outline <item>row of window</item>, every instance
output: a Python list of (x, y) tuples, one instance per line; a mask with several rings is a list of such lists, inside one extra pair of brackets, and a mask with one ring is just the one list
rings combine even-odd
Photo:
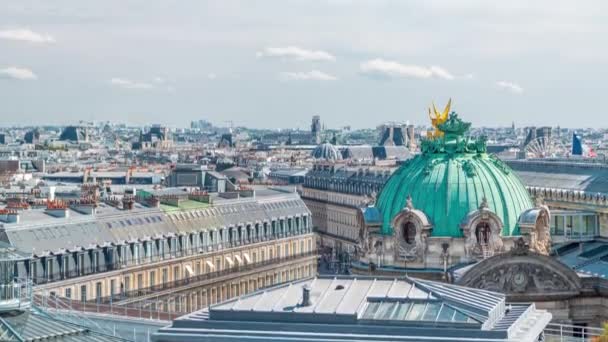
[(346, 194), (337, 192), (330, 192), (313, 189), (308, 189), (304, 188), (302, 192), (303, 197), (323, 202), (327, 202), (339, 205), (359, 207), (364, 204), (365, 198), (359, 195)]
[[(157, 270), (152, 270), (146, 273), (124, 276), (118, 284), (118, 279), (110, 279), (109, 286), (105, 292), (103, 291), (104, 285), (107, 286), (107, 282), (99, 281), (95, 283), (95, 291), (93, 295), (87, 291), (89, 286), (85, 284), (78, 286), (80, 298), (73, 298), (73, 287), (65, 287), (63, 295), (67, 298), (79, 299), (84, 302), (92, 298), (99, 302), (107, 296), (114, 298), (115, 296), (126, 293), (132, 290), (140, 290), (157, 285), (162, 285), (185, 278), (212, 272), (220, 269), (222, 264), (222, 257), (217, 257), (214, 266), (210, 268), (210, 262), (204, 263), (198, 260), (194, 265), (193, 274), (186, 270), (190, 266), (184, 267), (182, 274), (180, 265), (176, 265), (170, 268), (166, 266), (160, 270), (160, 279), (157, 279)], [(311, 265), (277, 273), (275, 273), (273, 283), (287, 281), (302, 277), (302, 274), (310, 275)], [(252, 263), (256, 263), (257, 256), (256, 252), (252, 252)], [(264, 261), (264, 250), (262, 250), (259, 262)], [(225, 263), (226, 269), (234, 267), (228, 263)], [(272, 248), (269, 251), (269, 259), (272, 259)], [(308, 249), (312, 248), (311, 244), (311, 240), (308, 240)], [(301, 248), (304, 248), (304, 241), (300, 241)], [(234, 295), (239, 296), (238, 289)], [(285, 250), (288, 250), (289, 246), (287, 244)], [(293, 248), (295, 252), (295, 245)]]
[(329, 190), (347, 193), (367, 195), (373, 192), (379, 193), (385, 182), (373, 183), (359, 183), (355, 184), (340, 182), (333, 181), (324, 179), (314, 179), (306, 178), (304, 184), (304, 186), (318, 189)]
[[(114, 270), (126, 266), (158, 261), (176, 257), (212, 251), (232, 246), (241, 245), (298, 234), (308, 233), (310, 230), (307, 216), (299, 218), (276, 221), (244, 227), (229, 227), (218, 230), (195, 232), (190, 234), (145, 241), (129, 243), (128, 245), (110, 246), (87, 251), (74, 252), (68, 255), (44, 257), (29, 261), (29, 276), (39, 283), (54, 280), (64, 279), (94, 273)], [(43, 273), (41, 278), (37, 268), (38, 263), (42, 264)]]
[(583, 213), (585, 214), (571, 215), (552, 215), (550, 232), (552, 236), (557, 237), (562, 236), (573, 239), (580, 238), (587, 238), (599, 235), (599, 217), (594, 213)]

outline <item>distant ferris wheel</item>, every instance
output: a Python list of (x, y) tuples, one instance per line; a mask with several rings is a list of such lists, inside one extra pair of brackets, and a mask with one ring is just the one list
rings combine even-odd
[(527, 158), (550, 158), (563, 157), (567, 156), (568, 150), (561, 142), (555, 139), (548, 137), (540, 137), (534, 139), (527, 144), (524, 148), (525, 153)]

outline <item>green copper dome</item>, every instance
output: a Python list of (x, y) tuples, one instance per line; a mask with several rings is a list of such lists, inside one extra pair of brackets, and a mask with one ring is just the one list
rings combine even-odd
[(489, 209), (503, 221), (503, 236), (519, 235), (518, 218), (521, 213), (534, 206), (525, 187), (509, 167), (496, 157), (486, 153), (485, 138), (473, 140), (465, 136), (470, 124), (461, 121), (453, 111), (448, 120), (437, 126), (442, 134), (435, 138), (423, 140), (421, 147), (422, 153), (401, 166), (391, 177), (383, 187), (376, 204), (382, 216), (382, 234), (392, 234), (391, 221), (406, 205), (407, 197), (411, 195), (413, 206), (425, 213), (433, 226), (431, 236), (458, 237), (463, 236), (460, 226), (470, 212), (477, 210), (485, 197)]

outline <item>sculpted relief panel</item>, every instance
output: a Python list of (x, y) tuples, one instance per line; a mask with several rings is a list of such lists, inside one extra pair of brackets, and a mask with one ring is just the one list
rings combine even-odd
[(532, 252), (523, 239), (519, 239), (511, 251), (489, 258), (477, 264), (467, 271), (458, 282), (459, 284), (476, 288), (505, 293), (518, 300), (547, 300), (552, 297), (558, 297), (563, 296), (568, 297), (579, 293), (582, 286), (580, 279), (574, 271), (552, 258)]
[(576, 290), (567, 283), (564, 278), (557, 273), (533, 264), (512, 264), (494, 269), (482, 275), (478, 278), (467, 284), (476, 288), (509, 293), (536, 293), (559, 292), (570, 290)]

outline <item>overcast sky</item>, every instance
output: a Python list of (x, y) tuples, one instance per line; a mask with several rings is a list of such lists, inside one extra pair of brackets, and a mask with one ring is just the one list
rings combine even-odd
[(72, 123), (81, 120), (108, 120), (135, 123), (162, 123), (177, 127), (187, 125), (191, 119), (207, 119), (224, 126), (226, 120), (252, 127), (309, 127), (311, 116), (317, 113), (328, 127), (373, 127), (385, 121), (409, 121), (418, 124), (428, 123), (426, 109), (434, 99), (439, 108), (452, 96), (453, 109), (475, 125), (561, 125), (565, 127), (608, 126), (605, 98), (608, 75), (608, 1), (594, 1), (428, 1), (279, 0), (275, 1), (129, 0), (84, 1), (80, 0), (1, 0), (0, 23), (0, 124)]

